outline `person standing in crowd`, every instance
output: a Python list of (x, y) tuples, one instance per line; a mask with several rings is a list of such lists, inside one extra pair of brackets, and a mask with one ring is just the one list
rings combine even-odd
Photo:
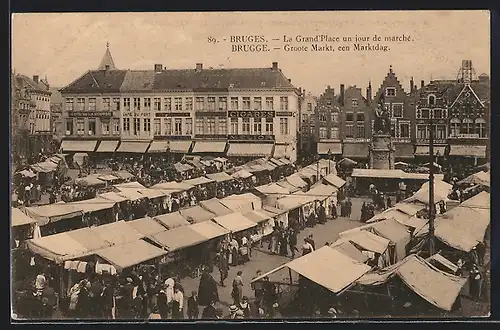
[(202, 275), (198, 289), (199, 303), (200, 306), (207, 306), (218, 301), (219, 301), (219, 297), (218, 292), (217, 283), (209, 272), (205, 270)]
[(239, 309), (243, 312), (243, 317), (246, 319), (250, 319), (251, 317), (251, 310), (250, 305), (246, 296), (243, 296), (239, 305)]
[(484, 243), (480, 242), (479, 242), (474, 249), (477, 255), (478, 260), (478, 264), (479, 266), (483, 266), (484, 264), (484, 259), (486, 250), (485, 245)]
[(114, 291), (109, 280), (105, 279), (104, 284), (103, 290), (101, 294), (102, 300), (102, 314), (104, 319), (113, 319), (114, 297)]
[(350, 197), (348, 197), (346, 201), (346, 213), (347, 211), (346, 215), (349, 219), (350, 218), (352, 209), (352, 202)]
[(288, 243), (288, 239), (286, 230), (284, 228), (280, 227), (279, 236), (279, 254), (282, 256), (287, 256)]
[(308, 241), (311, 245), (314, 251), (315, 250), (316, 250), (315, 242), (313, 238), (313, 234), (310, 234), (307, 238)]
[(367, 211), (367, 207), (366, 202), (363, 202), (363, 203), (361, 207), (361, 211), (360, 222), (364, 223), (367, 219), (366, 220)]
[(152, 308), (152, 312), (150, 314), (148, 318), (149, 320), (153, 320), (162, 319), (161, 314), (160, 314), (157, 306), (156, 306)]
[(302, 256), (306, 256), (305, 255), (310, 253), (314, 251), (314, 250), (311, 244), (306, 237), (305, 239), (304, 237), (304, 243), (302, 247)]
[(160, 290), (158, 294), (157, 301), (158, 308), (162, 319), (167, 319), (168, 317), (168, 305), (166, 292), (166, 288), (167, 286), (163, 283), (161, 284), (160, 285)]
[(239, 308), (235, 305), (231, 305), (229, 308), (229, 313), (226, 318), (227, 319), (236, 319), (236, 314), (239, 310)]
[(243, 280), (241, 276), (242, 275), (242, 271), (241, 270), (237, 272), (237, 276), (233, 279), (232, 287), (232, 291), (231, 295), (234, 301), (234, 305), (238, 305), (240, 303), (242, 296), (243, 284)]
[(253, 243), (254, 243), (252, 239), (252, 236), (249, 234), (248, 233), (246, 238), (247, 240), (247, 244), (248, 252), (249, 260), (252, 256), (252, 251)]
[(332, 200), (331, 198), (329, 207), (330, 211), (330, 214), (332, 219), (337, 219), (338, 217), (337, 209), (335, 203), (333, 199)]
[(95, 318), (99, 318), (101, 316), (103, 307), (102, 304), (102, 297), (101, 295), (104, 289), (100, 282), (98, 278), (96, 277), (92, 282), (89, 292), (90, 299), (91, 315), (91, 316)]
[(323, 204), (325, 202), (321, 202), (318, 208), (318, 223), (323, 224), (325, 224), (327, 222), (326, 217), (326, 212), (325, 208)]
[(235, 266), (239, 265), (238, 264), (238, 261), (239, 245), (234, 236), (230, 242), (230, 254), (231, 252), (230, 261), (230, 265)]
[(216, 315), (219, 314), (216, 309), (215, 306), (215, 301), (212, 301), (203, 309), (201, 318), (204, 319), (216, 319), (222, 317), (222, 315)]
[(241, 245), (239, 251), (240, 249), (240, 254), (242, 258), (242, 262), (244, 263), (250, 260), (248, 252), (248, 238), (247, 240), (246, 236), (242, 236), (241, 241)]
[(165, 284), (165, 292), (167, 304), (168, 311), (169, 315), (172, 311), (172, 307), (174, 292), (175, 280), (171, 277), (164, 282)]
[(290, 249), (292, 256), (292, 258), (295, 258), (295, 252), (300, 252), (297, 247), (297, 235), (298, 237), (297, 231), (291, 228), (290, 227), (288, 237), (288, 241)]
[[(262, 281), (251, 282), (251, 287), (254, 292), (255, 300), (255, 304), (258, 308), (262, 306), (262, 302), (264, 291)], [(253, 279), (255, 279), (261, 276), (262, 275), (262, 271), (261, 270), (257, 270), (256, 275)]]
[(267, 314), (267, 318), (270, 319), (281, 319), (282, 317), (282, 315), (279, 309), (279, 305), (278, 302), (275, 302), (271, 307), (271, 308)]
[(221, 249), (218, 256), (218, 266), (220, 274), (220, 286), (225, 287), (224, 281), (227, 279), (228, 275), (229, 265), (227, 256), (229, 252), (225, 249)]
[(192, 291), (192, 295), (188, 298), (187, 307), (187, 315), (188, 319), (198, 319), (199, 315), (199, 305), (198, 296), (196, 291)]
[(177, 283), (174, 287), (174, 293), (172, 303), (172, 319), (182, 319), (184, 318), (183, 311), (184, 301), (184, 297), (183, 293), (180, 289), (179, 285)]
[(386, 199), (386, 206), (387, 208), (391, 208), (392, 206), (392, 202), (390, 196), (387, 196)]

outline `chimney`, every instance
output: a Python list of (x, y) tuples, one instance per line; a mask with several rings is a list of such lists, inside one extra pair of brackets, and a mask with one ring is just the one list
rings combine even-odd
[(35, 83), (39, 83), (39, 76), (37, 75), (33, 75), (33, 80)]
[(291, 83), (291, 79), (288, 79), (288, 82)]
[(410, 92), (413, 93), (414, 89), (414, 82), (413, 77), (411, 77), (410, 84)]
[(158, 73), (162, 71), (163, 69), (163, 65), (161, 64), (156, 64), (155, 63), (154, 68), (155, 73)]
[(425, 87), (424, 86), (424, 80), (421, 80), (421, 88)]
[(368, 87), (367, 86), (367, 91), (366, 93), (367, 97), (366, 97), (368, 101), (371, 101), (372, 99), (372, 91), (371, 82), (370, 80)]
[(340, 87), (340, 103), (343, 107), (344, 103), (345, 92), (345, 88), (344, 84), (341, 84)]
[(201, 72), (203, 69), (203, 64), (201, 63), (197, 63), (196, 66), (196, 72)]
[(272, 70), (276, 71), (277, 69), (278, 71), (278, 62), (272, 62)]

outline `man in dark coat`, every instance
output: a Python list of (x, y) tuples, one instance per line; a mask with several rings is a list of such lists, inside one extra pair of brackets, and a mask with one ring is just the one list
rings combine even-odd
[(111, 283), (105, 281), (103, 290), (101, 294), (102, 298), (101, 302), (102, 304), (102, 315), (104, 319), (112, 319), (112, 311), (114, 303), (113, 302), (114, 299), (113, 296), (114, 295), (113, 290)]
[(323, 203), (321, 203), (318, 209), (318, 223), (323, 224), (327, 223), (326, 222), (326, 211), (324, 205), (323, 207)]
[(198, 310), (199, 305), (198, 296), (196, 291), (193, 291), (191, 295), (188, 299), (187, 308), (187, 313), (188, 319), (198, 319), (199, 315), (199, 308)]
[(227, 255), (228, 254), (228, 250), (224, 249), (222, 249), (219, 254), (218, 257), (218, 266), (220, 274), (220, 283), (223, 288), (225, 286), (224, 281), (227, 279), (228, 275), (229, 265)]
[(103, 291), (103, 288), (101, 284), (97, 278), (95, 278), (90, 287), (89, 293), (90, 293), (91, 315), (93, 317), (98, 318), (102, 316), (102, 297), (101, 295)]
[(295, 256), (295, 252), (300, 252), (297, 247), (297, 231), (293, 230), (295, 229), (291, 229), (289, 230), (288, 241), (289, 245), (292, 256), (293, 259)]
[(199, 288), (198, 289), (199, 305), (204, 306), (208, 306), (211, 302), (215, 302), (219, 301), (218, 290), (216, 281), (214, 279), (208, 271), (205, 271), (202, 276), (200, 280)]
[(217, 312), (215, 308), (215, 303), (216, 302), (212, 301), (203, 310), (201, 318), (204, 319), (217, 319)]

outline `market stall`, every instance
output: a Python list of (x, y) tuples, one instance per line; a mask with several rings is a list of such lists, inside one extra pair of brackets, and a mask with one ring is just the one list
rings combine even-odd
[(145, 217), (146, 218), (142, 218), (126, 222), (126, 224), (130, 226), (138, 232), (145, 237), (146, 237), (165, 231), (165, 227), (157, 221), (156, 222), (155, 218)]
[(248, 219), (238, 212), (234, 213), (230, 214), (213, 218), (212, 220), (216, 223), (229, 231), (234, 234), (235, 233), (245, 232), (246, 231), (257, 226), (258, 224)]
[(250, 193), (244, 193), (244, 194), (228, 196), (220, 200), (222, 204), (233, 211), (238, 212), (242, 212), (242, 213), (250, 211), (256, 209), (262, 209), (262, 200), (254, 194)]
[(207, 221), (213, 219), (216, 215), (206, 210), (200, 206), (195, 206), (193, 207), (182, 209), (179, 211), (182, 217), (184, 218), (191, 223), (198, 223)]
[(216, 215), (216, 216), (220, 216), (227, 215), (232, 213), (234, 212), (222, 204), (217, 198), (213, 198), (205, 201), (200, 201), (200, 206), (210, 212)]
[(82, 210), (79, 206), (63, 203), (65, 204), (52, 204), (25, 208), (24, 211), (28, 216), (36, 220), (41, 230), (41, 235), (44, 236), (55, 233), (69, 230), (79, 228), (83, 225), (82, 218), (83, 214)]
[(155, 216), (154, 219), (160, 223), (165, 227), (168, 229), (172, 229), (183, 226), (186, 226), (190, 224), (180, 213), (179, 211), (175, 212), (174, 212)]

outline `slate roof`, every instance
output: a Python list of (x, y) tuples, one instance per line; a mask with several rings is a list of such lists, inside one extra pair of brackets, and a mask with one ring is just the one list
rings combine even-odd
[(40, 92), (49, 93), (51, 93), (49, 89), (43, 82), (39, 81), (39, 83), (37, 83), (27, 76), (25, 75), (17, 74), (15, 78), (16, 81), (18, 85), (22, 88), (26, 87), (32, 90)]
[(90, 70), (65, 87), (59, 90), (61, 93), (74, 92), (119, 92), (125, 77), (127, 71), (123, 70)]
[(108, 43), (107, 48), (99, 67), (98, 68), (99, 70), (103, 70), (107, 68), (105, 67), (108, 66), (110, 70), (115, 70), (116, 68), (111, 54), (109, 49), (109, 45)]
[[(435, 80), (426, 85), (422, 88), (418, 89), (414, 96), (420, 99), (419, 103), (423, 102), (427, 102), (427, 95), (434, 94), (438, 97), (444, 96), (444, 97), (450, 106), (457, 98), (459, 96), (465, 85), (457, 80)], [(471, 87), (478, 97), (482, 102), (489, 101), (490, 97), (490, 85), (487, 83), (476, 81), (471, 82)]]

